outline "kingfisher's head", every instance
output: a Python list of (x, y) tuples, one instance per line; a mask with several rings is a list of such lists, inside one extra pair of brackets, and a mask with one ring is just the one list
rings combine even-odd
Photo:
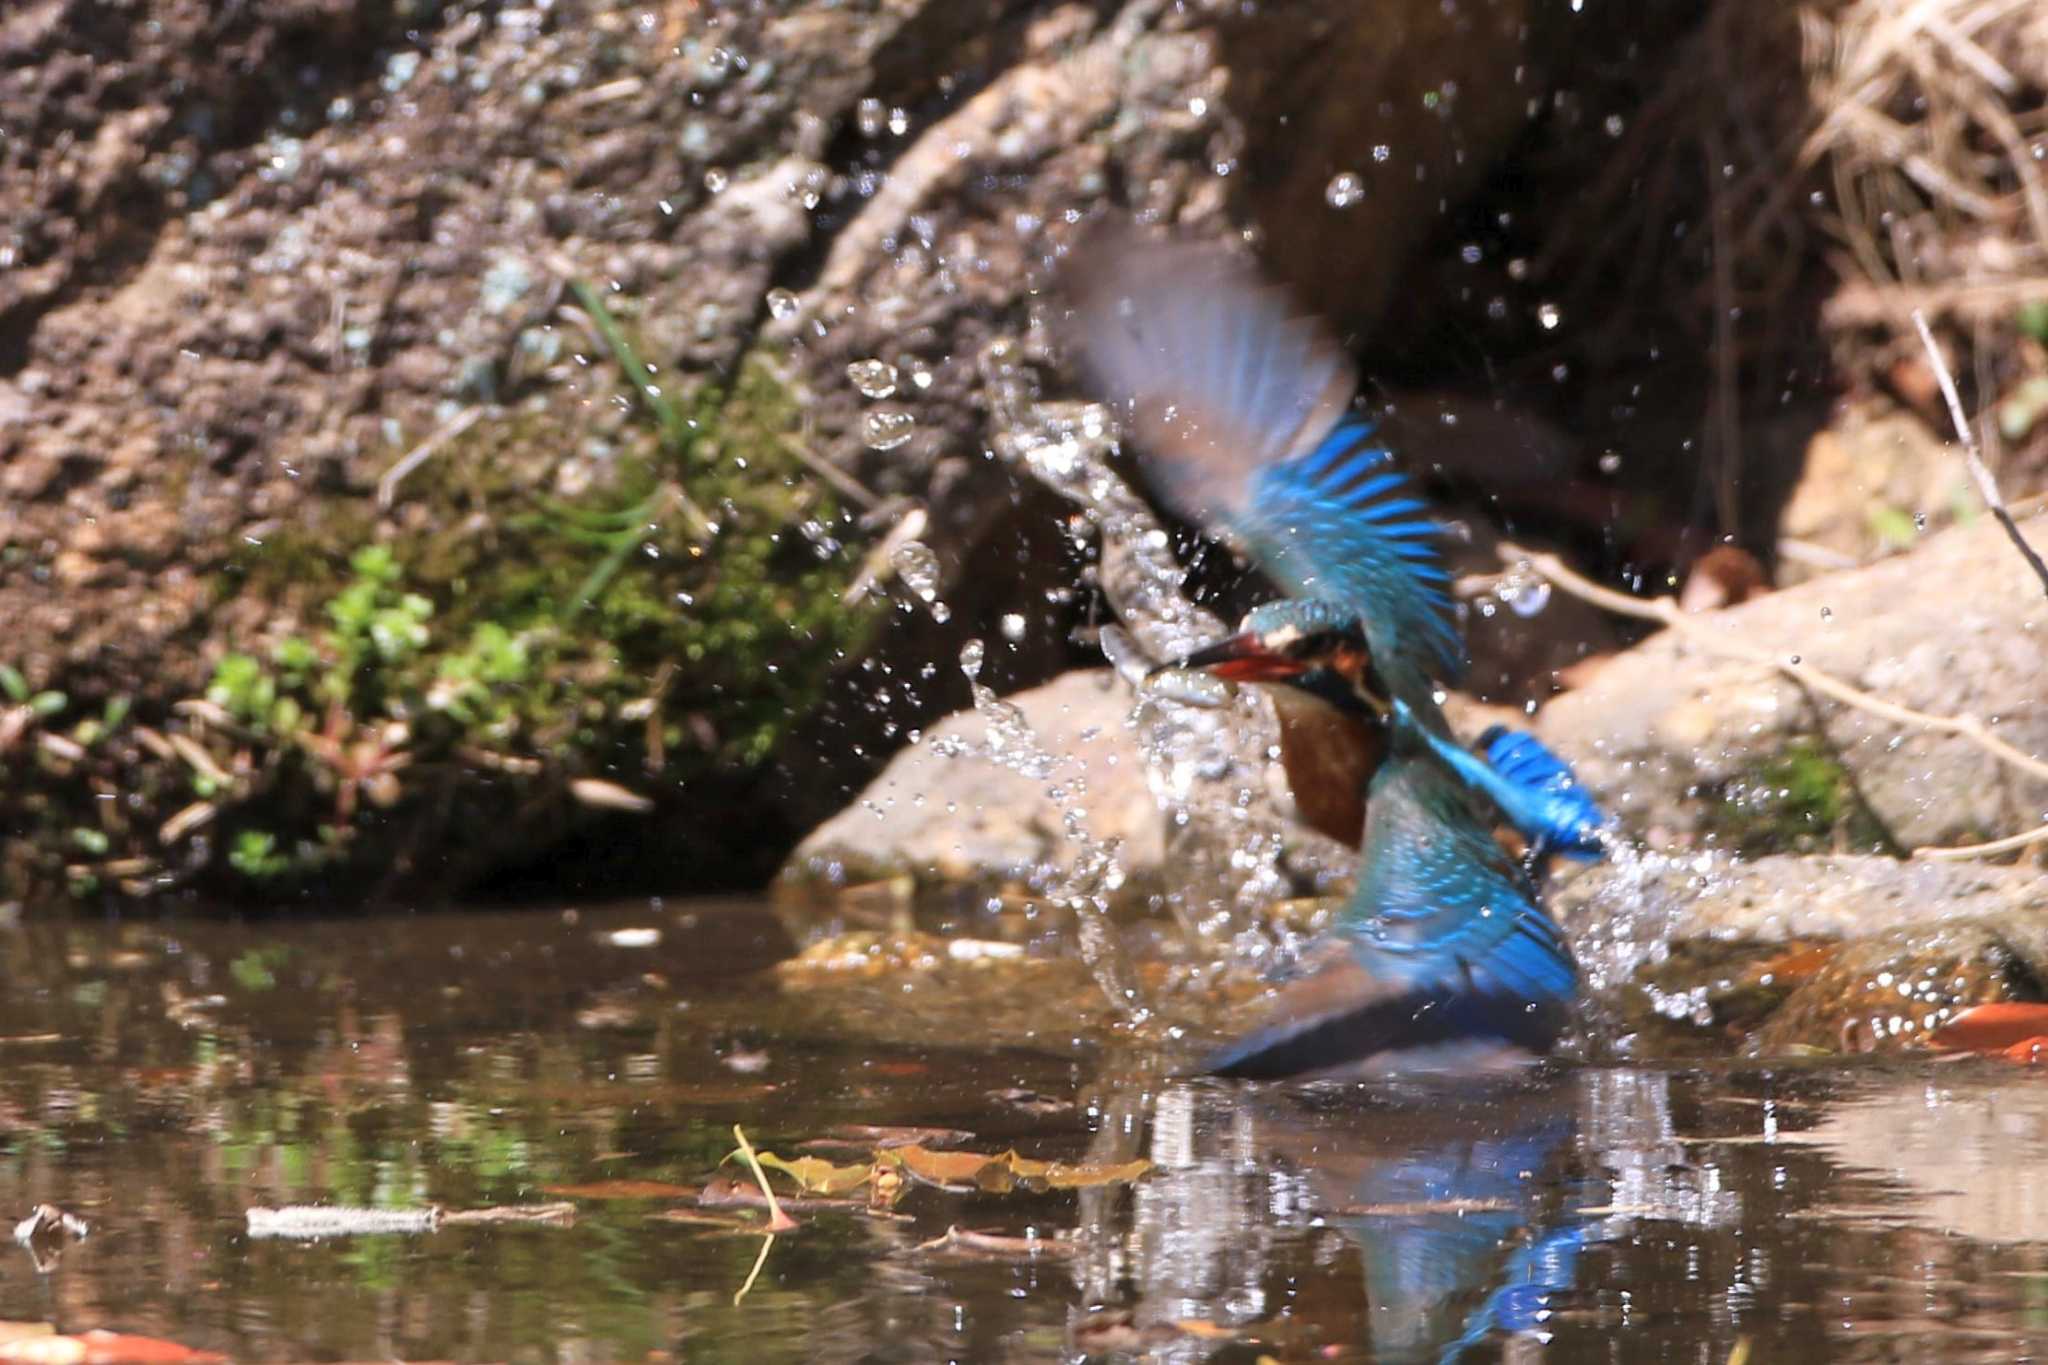
[(1385, 715), (1387, 708), (1386, 691), (1371, 663), (1371, 656), (1357, 616), (1325, 602), (1283, 599), (1256, 607), (1243, 618), (1236, 633), (1174, 661), (1162, 667), (1198, 670), (1235, 683), (1283, 683), (1313, 694), (1343, 709)]

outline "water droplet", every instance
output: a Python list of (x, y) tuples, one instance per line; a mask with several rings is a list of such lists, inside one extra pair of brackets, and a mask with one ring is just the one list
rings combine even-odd
[(1619, 471), (1622, 466), (1622, 457), (1618, 452), (1608, 451), (1599, 456), (1598, 467), (1603, 474), (1613, 474)]
[(1012, 643), (1020, 642), (1025, 636), (1027, 624), (1025, 617), (1018, 613), (1005, 613), (1001, 619), (1000, 627), (1003, 638)]
[(1346, 171), (1338, 174), (1329, 181), (1325, 193), (1326, 201), (1334, 208), (1341, 210), (1347, 209), (1362, 201), (1365, 196), (1365, 188), (1359, 176), (1352, 172)]
[(871, 138), (878, 137), (887, 128), (888, 112), (881, 100), (870, 97), (861, 100), (856, 107), (856, 123), (861, 136)]
[(1536, 312), (1538, 322), (1546, 330), (1555, 330), (1562, 322), (1562, 312), (1555, 303), (1545, 302), (1538, 305)]
[(795, 316), (800, 306), (798, 296), (788, 289), (776, 288), (769, 291), (766, 297), (767, 306), (772, 317), (778, 320), (787, 320)]
[(710, 167), (704, 171), (702, 179), (703, 185), (707, 192), (715, 195), (725, 190), (729, 183), (728, 173), (720, 167)]
[(1823, 622), (1827, 622), (1832, 620), (1834, 614), (1831, 607), (1823, 606), (1820, 611), (1820, 617)]
[(889, 113), (887, 125), (889, 132), (893, 135), (901, 137), (907, 132), (909, 125), (909, 117), (906, 110), (900, 107), (893, 107)]
[(1372, 160), (1377, 163), (1384, 163), (1391, 159), (1391, 147), (1386, 144), (1379, 144), (1372, 147)]
[(893, 450), (907, 443), (915, 432), (915, 419), (911, 414), (899, 409), (876, 409), (866, 414), (863, 423), (863, 437), (867, 447), (880, 451)]
[(1523, 618), (1531, 618), (1542, 612), (1551, 598), (1551, 585), (1548, 580), (1532, 574), (1528, 576), (1514, 575), (1502, 580), (1496, 589), (1495, 595), (1516, 615)]
[(900, 579), (927, 607), (935, 620), (943, 624), (950, 618), (950, 610), (937, 597), (942, 574), (937, 557), (928, 545), (913, 539), (904, 541), (891, 552), (891, 564)]
[(846, 372), (849, 380), (863, 396), (872, 399), (886, 399), (896, 392), (898, 377), (896, 367), (878, 359), (865, 359), (848, 364)]
[(1624, 118), (1618, 114), (1609, 114), (1604, 121), (1604, 128), (1608, 136), (1612, 138), (1619, 138), (1625, 130), (1626, 124)]
[(962, 645), (960, 653), (960, 666), (963, 673), (970, 679), (979, 679), (985, 658), (985, 647), (981, 639), (970, 639)]

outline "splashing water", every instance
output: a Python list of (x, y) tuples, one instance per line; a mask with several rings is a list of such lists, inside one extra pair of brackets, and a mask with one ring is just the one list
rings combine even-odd
[(915, 539), (908, 539), (895, 546), (890, 553), (890, 563), (903, 584), (924, 604), (936, 623), (944, 624), (950, 620), (950, 608), (938, 597), (942, 575), (937, 556), (927, 544)]
[(974, 707), (985, 723), (986, 736), (979, 755), (1032, 780), (1046, 782), (1046, 793), (1059, 812), (1062, 832), (1076, 855), (1048, 893), (1074, 913), (1082, 956), (1106, 997), (1134, 1023), (1143, 1023), (1150, 1015), (1138, 992), (1128, 958), (1109, 921), (1110, 899), (1125, 881), (1118, 840), (1098, 840), (1088, 831), (1088, 787), (1083, 764), (1072, 755), (1056, 755), (1046, 748), (1019, 707), (1001, 699), (979, 679), (986, 655), (983, 642), (972, 638), (961, 647), (960, 667), (970, 684)]
[[(1608, 995), (1631, 983), (1640, 969), (1667, 960), (1673, 940), (1682, 935), (1700, 899), (1711, 895), (1734, 861), (1726, 852), (1696, 850), (1667, 853), (1644, 849), (1610, 831), (1602, 836), (1607, 855), (1606, 865), (1581, 874), (1601, 879), (1568, 929), (1587, 989), (1593, 996)], [(1659, 1011), (1681, 1019), (1697, 1013), (1698, 1004), (1675, 998), (1655, 1002)]]
[(1130, 723), (1136, 732), (1152, 792), (1168, 819), (1169, 855), (1179, 883), (1169, 900), (1190, 935), (1211, 944), (1226, 943), (1246, 961), (1269, 957), (1280, 945), (1260, 927), (1256, 911), (1287, 895), (1291, 882), (1280, 862), (1283, 849), (1301, 838), (1268, 787), (1271, 756), (1277, 752), (1278, 728), (1269, 703), (1249, 690), (1232, 697), (1190, 695), (1187, 682), (1163, 689), (1144, 685), (1152, 662), (1177, 657), (1228, 632), (1224, 623), (1189, 600), (1183, 592), (1185, 573), (1173, 556), (1171, 539), (1149, 508), (1108, 465), (1117, 443), (1108, 412), (1098, 404), (1041, 402), (1016, 342), (1004, 338), (986, 347), (979, 364), (990, 403), (997, 452), (1076, 505), (1100, 546), (1096, 580), (1122, 625), (1103, 630), (1103, 650), (1138, 695)]

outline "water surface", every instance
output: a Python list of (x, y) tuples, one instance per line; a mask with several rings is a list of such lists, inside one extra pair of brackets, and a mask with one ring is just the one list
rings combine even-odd
[[(1510, 1087), (1301, 1091), (1177, 1081), (1156, 1047), (1122, 1042), (1071, 965), (959, 961), (791, 980), (771, 970), (811, 927), (757, 903), (667, 904), (590, 911), (218, 923), (37, 925), (0, 931), (0, 1210), (17, 1219), (45, 1201), (86, 1220), (91, 1234), (6, 1248), (0, 1319), (148, 1334), (246, 1359), (736, 1360), (1481, 1360), (1630, 1361), (2007, 1360), (2048, 1351), (2048, 1095), (2020, 1071), (1978, 1063), (1867, 1067), (1561, 1067)], [(812, 1208), (775, 1240), (681, 1191), (618, 1199), (588, 1186), (634, 1179), (699, 1190), (719, 1175), (738, 1123), (758, 1147), (852, 1164), (873, 1160), (879, 1126), (954, 1129), (930, 1145), (1106, 1166), (1148, 1157), (1144, 1176), (1077, 1189), (952, 1190), (910, 1181), (892, 1208)], [(455, 1211), (570, 1203), (574, 1223), (474, 1225), (315, 1240), (250, 1236), (248, 1207), (317, 1204)]]

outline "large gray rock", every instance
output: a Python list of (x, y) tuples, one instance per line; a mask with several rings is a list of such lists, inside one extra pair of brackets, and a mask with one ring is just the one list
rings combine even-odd
[[(1883, 837), (1904, 848), (1971, 841), (2030, 828), (2048, 818), (2048, 783), (2029, 778), (1968, 740), (1884, 718), (1814, 695), (1773, 668), (1727, 658), (1669, 629), (1601, 666), (1583, 685), (1545, 707), (1535, 726), (1628, 826), (1678, 843), (1798, 803), (1788, 817), (1846, 841), (1860, 812), (1868, 812)], [(2048, 609), (2040, 585), (1989, 518), (1929, 538), (1907, 554), (1812, 581), (1697, 620), (1738, 646), (1811, 665), (1889, 701), (1937, 715), (1976, 715), (2023, 752), (2048, 756)], [(2033, 544), (2048, 545), (2048, 517), (2035, 517), (2023, 527)]]
[[(1165, 858), (1165, 819), (1149, 788), (1143, 758), (1128, 726), (1130, 691), (1107, 669), (1071, 672), (1043, 686), (1004, 699), (1037, 738), (1038, 755), (1021, 754), (1014, 740), (992, 740), (987, 718), (972, 709), (954, 713), (898, 754), (853, 803), (807, 835), (793, 856), (784, 876), (839, 883), (907, 872), (928, 883), (981, 886), (1010, 881), (1036, 886), (1072, 863), (1080, 847), (1066, 829), (1066, 813), (1076, 810), (1081, 828), (1093, 841), (1120, 843), (1119, 861), (1128, 876), (1157, 878)], [(1015, 767), (997, 753), (1015, 756)]]

